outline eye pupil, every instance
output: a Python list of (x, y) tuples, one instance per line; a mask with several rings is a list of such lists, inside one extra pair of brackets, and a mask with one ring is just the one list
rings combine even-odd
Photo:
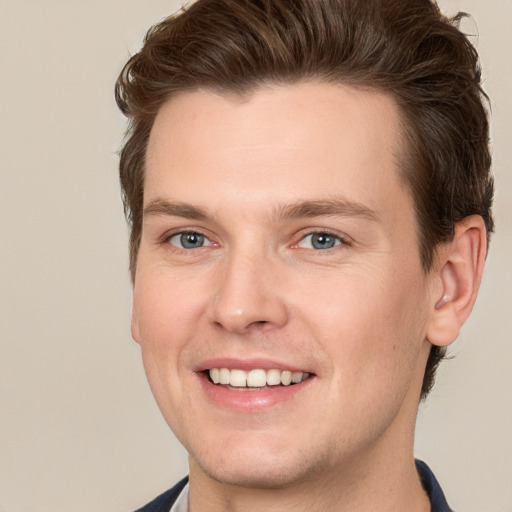
[(204, 246), (204, 236), (198, 233), (191, 232), (187, 233), (183, 233), (180, 237), (181, 245), (185, 248), (198, 248)]
[(327, 249), (331, 248), (335, 246), (336, 241), (335, 237), (329, 235), (325, 233), (318, 233), (312, 235), (311, 242), (315, 249)]

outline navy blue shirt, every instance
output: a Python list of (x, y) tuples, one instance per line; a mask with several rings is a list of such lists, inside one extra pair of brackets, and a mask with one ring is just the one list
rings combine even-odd
[[(436, 478), (428, 466), (424, 462), (416, 460), (416, 465), (422, 484), (430, 499), (431, 503), (431, 512), (454, 512), (448, 505), (443, 492)], [(169, 512), (171, 507), (176, 500), (188, 481), (188, 476), (173, 487), (146, 505), (134, 512)]]
[(431, 503), (431, 512), (454, 512), (449, 506), (442, 490), (436, 478), (428, 466), (423, 461), (415, 460), (416, 467), (421, 479), (422, 484), (430, 499)]

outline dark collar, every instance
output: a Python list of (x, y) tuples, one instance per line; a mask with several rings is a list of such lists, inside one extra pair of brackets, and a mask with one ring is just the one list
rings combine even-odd
[(172, 488), (160, 495), (152, 501), (143, 507), (134, 512), (170, 512), (170, 509), (187, 483), (188, 481), (188, 476), (178, 483)]
[(422, 484), (430, 499), (431, 503), (431, 512), (454, 512), (449, 506), (442, 490), (436, 478), (428, 466), (423, 461), (416, 460), (415, 462), (418, 473), (419, 473)]

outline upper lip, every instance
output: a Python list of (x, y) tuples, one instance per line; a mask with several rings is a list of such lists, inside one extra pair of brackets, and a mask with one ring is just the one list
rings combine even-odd
[(273, 369), (277, 369), (285, 371), (314, 373), (311, 370), (299, 364), (288, 363), (282, 361), (260, 358), (243, 359), (227, 357), (221, 357), (217, 358), (214, 358), (203, 361), (197, 365), (196, 371), (200, 372), (212, 369), (213, 368), (220, 368), (237, 369), (247, 371), (258, 369), (268, 370)]

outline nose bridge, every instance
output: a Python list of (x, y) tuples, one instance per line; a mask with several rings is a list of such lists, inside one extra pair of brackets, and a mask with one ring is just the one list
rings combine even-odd
[(281, 326), (286, 322), (287, 316), (286, 306), (279, 292), (276, 280), (278, 260), (264, 250), (246, 246), (231, 249), (223, 262), (223, 267), (218, 277), (216, 291), (212, 307), (212, 320), (228, 331), (239, 333), (258, 327)]

